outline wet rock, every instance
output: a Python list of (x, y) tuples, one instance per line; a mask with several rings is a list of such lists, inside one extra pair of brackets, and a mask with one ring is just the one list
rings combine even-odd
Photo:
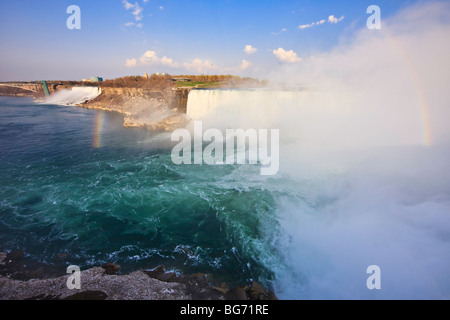
[(59, 297), (59, 296), (54, 295), (50, 295), (40, 294), (42, 295), (34, 296), (29, 298), (25, 298), (22, 300), (27, 301), (32, 301), (49, 300), (60, 300)]
[(163, 265), (161, 265), (153, 269), (149, 270), (145, 270), (144, 273), (148, 275), (151, 278), (158, 279), (158, 277), (166, 272), (165, 266)]
[(209, 287), (187, 286), (187, 291), (191, 297), (192, 300), (224, 300), (224, 296), (222, 292), (217, 291), (211, 287)]
[(176, 273), (172, 272), (168, 272), (170, 273), (164, 273), (160, 275), (159, 275), (157, 279), (164, 282), (173, 282), (177, 281), (177, 277)]
[(219, 287), (214, 287), (214, 286), (211, 288), (223, 294), (225, 294), (229, 291), (228, 290), (227, 288)]
[(57, 260), (60, 261), (65, 261), (63, 260), (67, 259), (68, 255), (67, 253), (62, 253), (57, 255)]
[(105, 274), (110, 275), (114, 275), (119, 271), (120, 267), (121, 266), (111, 263), (106, 263), (101, 266), (105, 271)]
[(63, 299), (64, 300), (106, 300), (107, 296), (108, 297), (106, 293), (102, 291), (86, 291), (84, 292), (76, 293), (76, 294), (69, 296)]
[(259, 283), (257, 281), (253, 281), (249, 291), (250, 297), (251, 299), (256, 300), (264, 300), (265, 297), (267, 292), (265, 288)]
[(181, 280), (175, 272), (166, 272), (165, 266), (161, 265), (153, 269), (144, 271), (144, 273), (148, 275), (151, 278), (159, 280), (165, 282), (179, 282), (179, 280)]
[(0, 265), (5, 265), (6, 257), (7, 257), (7, 253), (3, 252), (0, 252)]
[(24, 251), (20, 250), (14, 250), (8, 253), (7, 252), (6, 259), (6, 263), (8, 264), (15, 263), (21, 260), (24, 256)]
[(278, 298), (273, 291), (270, 291), (266, 289), (266, 288), (256, 281), (253, 281), (253, 282), (250, 288), (248, 288), (247, 293), (251, 300), (278, 300)]
[(75, 294), (67, 296), (68, 297), (63, 298), (62, 299), (60, 295), (53, 295), (43, 294), (29, 298), (23, 299), (28, 301), (30, 300), (34, 301), (47, 300), (86, 300), (86, 301), (93, 300), (106, 300), (108, 297), (106, 293), (102, 291), (96, 291), (92, 290), (94, 291), (87, 291), (79, 292)]
[(205, 273), (194, 273), (190, 275), (191, 278), (196, 279), (202, 279), (207, 278), (207, 274)]
[(44, 274), (44, 269), (43, 267), (39, 267), (37, 268), (28, 272), (28, 276), (31, 278), (42, 278)]
[(248, 300), (248, 297), (245, 289), (241, 287), (234, 287), (227, 292), (226, 299), (228, 300), (232, 300), (243, 301)]
[(190, 278), (197, 281), (212, 282), (213, 280), (213, 275), (209, 273), (208, 274), (204, 273), (195, 273), (190, 275)]
[(270, 291), (267, 296), (269, 300), (279, 300), (278, 298), (273, 291)]

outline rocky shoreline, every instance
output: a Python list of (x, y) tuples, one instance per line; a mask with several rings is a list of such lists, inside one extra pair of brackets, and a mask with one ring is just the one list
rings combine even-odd
[(24, 257), (23, 251), (16, 250), (9, 252), (0, 252), (0, 300), (277, 300), (276, 295), (255, 281), (248, 285), (230, 287), (225, 283), (216, 284), (211, 274), (199, 273), (187, 275), (168, 272), (164, 266), (159, 266), (153, 269), (140, 270), (127, 274), (119, 274), (120, 266), (112, 263), (105, 263), (100, 267), (96, 267), (81, 271), (80, 278), (81, 290), (74, 289), (70, 290), (66, 284), (71, 274), (64, 274), (61, 269), (30, 261)]
[[(114, 112), (120, 113), (124, 115), (124, 127), (137, 128), (142, 128), (153, 131), (166, 132), (183, 127), (188, 121), (186, 116), (188, 96), (191, 88), (171, 88), (151, 89), (127, 87), (122, 88), (106, 87), (101, 87), (102, 93), (97, 97), (89, 101), (77, 105), (77, 107)], [(43, 99), (42, 91), (37, 93), (16, 88), (0, 87), (0, 96), (32, 97), (35, 99)], [(52, 85), (49, 89), (52, 94), (62, 90), (67, 90), (73, 87), (69, 85)]]
[(76, 106), (91, 109), (117, 112), (124, 115), (124, 127), (137, 128), (142, 128), (153, 131), (167, 132), (184, 126), (188, 121), (186, 115), (187, 103), (187, 99), (190, 89), (151, 90), (147, 89), (129, 88), (102, 88), (102, 93), (96, 98)]

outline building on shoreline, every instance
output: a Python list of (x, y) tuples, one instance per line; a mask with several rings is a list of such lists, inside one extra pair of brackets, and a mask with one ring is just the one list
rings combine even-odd
[(94, 76), (96, 77), (92, 77), (88, 79), (82, 79), (83, 82), (93, 82), (91, 83), (98, 82), (103, 82), (103, 78), (102, 77)]

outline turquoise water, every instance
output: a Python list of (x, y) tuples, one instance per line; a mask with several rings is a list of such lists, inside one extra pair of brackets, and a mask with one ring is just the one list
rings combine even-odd
[[(258, 168), (247, 166), (177, 166), (171, 162), (170, 135), (161, 135), (138, 129), (122, 128), (123, 117), (119, 114), (73, 107), (34, 104), (30, 99), (1, 97), (0, 103), (0, 246), (7, 250), (22, 249), (34, 259), (51, 264), (76, 264), (83, 268), (100, 265), (105, 262), (119, 263), (124, 271), (154, 267), (162, 263), (168, 268), (184, 273), (199, 272), (211, 273), (230, 282), (244, 282), (256, 279), (269, 282), (274, 276), (263, 260), (271, 259), (272, 242), (277, 232), (273, 193), (263, 187)], [(63, 263), (58, 258), (60, 254), (68, 255)]]
[[(162, 265), (181, 273), (213, 273), (216, 280), (242, 284), (255, 279), (272, 288), (280, 299), (448, 299), (450, 295), (450, 197), (449, 144), (438, 144), (432, 147), (402, 145), (382, 147), (359, 146), (351, 149), (304, 148), (302, 142), (309, 137), (301, 134), (301, 127), (279, 122), (280, 134), (280, 172), (275, 176), (261, 177), (259, 167), (247, 165), (174, 165), (171, 159), (172, 144), (169, 134), (159, 134), (139, 129), (123, 129), (123, 115), (73, 107), (35, 104), (31, 99), (0, 97), (0, 250), (22, 249), (35, 260), (62, 267), (72, 264), (87, 268), (109, 262), (120, 264), (123, 272)], [(369, 290), (366, 285), (367, 267), (375, 264), (381, 268), (381, 290)], [(224, 112), (211, 115), (228, 126), (223, 118)], [(340, 134), (328, 134), (331, 143)], [(246, 121), (245, 114), (237, 114), (238, 120)], [(316, 126), (318, 135), (324, 127)]]

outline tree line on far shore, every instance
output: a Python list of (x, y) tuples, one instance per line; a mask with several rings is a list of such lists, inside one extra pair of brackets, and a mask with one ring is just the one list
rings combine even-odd
[(175, 76), (167, 74), (152, 74), (147, 76), (129, 76), (106, 80), (97, 84), (103, 87), (123, 88), (130, 87), (134, 88), (163, 89), (186, 86), (189, 87), (221, 87), (225, 88), (238, 87), (262, 87), (267, 85), (267, 81), (247, 77), (243, 78), (232, 75), (177, 75)]

